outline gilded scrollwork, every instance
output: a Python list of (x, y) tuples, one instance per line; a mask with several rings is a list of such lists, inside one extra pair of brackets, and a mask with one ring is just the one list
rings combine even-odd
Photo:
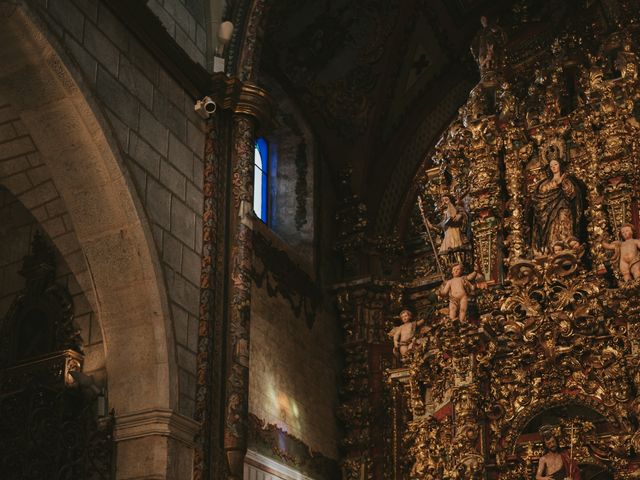
[[(487, 46), (499, 32), (485, 24), (477, 39), (487, 45), (476, 51), (482, 78), (434, 149), (433, 168), (421, 175), (416, 189), (426, 229), (439, 218), (431, 206), (446, 194), (465, 206), (469, 252), (458, 260), (464, 272), (479, 271), (487, 282), (470, 304), (468, 316), (451, 315), (444, 300), (427, 318), (401, 368), (389, 371), (387, 381), (404, 400), (393, 408), (404, 408), (408, 419), (398, 431), (404, 443), (395, 465), (405, 478), (461, 479), (480, 478), (518, 479), (533, 478), (547, 447), (539, 428), (545, 421), (557, 429), (556, 443), (589, 478), (639, 478), (640, 457), (640, 242), (634, 238), (638, 228), (639, 102), (637, 25), (620, 20), (615, 31), (593, 35), (592, 22), (561, 34), (547, 45), (551, 54), (526, 56), (501, 35), (499, 62), (495, 64)], [(417, 270), (406, 285), (408, 298), (435, 291), (442, 285), (432, 272), (421, 284)], [(424, 251), (430, 251), (442, 274), (452, 266), (424, 232)], [(627, 8), (627, 2), (612, 2)], [(618, 255), (611, 259), (608, 248)]]

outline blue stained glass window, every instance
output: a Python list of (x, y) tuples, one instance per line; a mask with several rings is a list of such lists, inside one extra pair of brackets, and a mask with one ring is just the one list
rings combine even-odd
[(268, 144), (264, 138), (258, 138), (255, 145), (254, 164), (254, 187), (253, 208), (256, 215), (265, 223), (267, 223), (267, 213), (268, 203), (267, 199), (268, 185), (269, 159)]

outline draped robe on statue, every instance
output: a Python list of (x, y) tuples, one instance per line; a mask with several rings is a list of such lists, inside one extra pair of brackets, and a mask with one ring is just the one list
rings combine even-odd
[(464, 243), (464, 236), (463, 231), (466, 226), (466, 216), (462, 207), (449, 203), (446, 208), (440, 226), (444, 233), (443, 239), (439, 249), (439, 253), (445, 253), (453, 249), (461, 247)]
[(566, 242), (572, 237), (579, 238), (579, 226), (583, 209), (580, 185), (575, 178), (565, 175), (559, 186), (553, 179), (545, 179), (537, 185), (532, 196), (533, 204), (532, 247), (535, 252), (550, 253), (554, 244), (558, 242)]
[(581, 476), (579, 468), (576, 462), (570, 458), (568, 454), (564, 452), (560, 453), (562, 460), (562, 465), (561, 469), (549, 475), (555, 480), (564, 480), (569, 477), (572, 480), (581, 480)]

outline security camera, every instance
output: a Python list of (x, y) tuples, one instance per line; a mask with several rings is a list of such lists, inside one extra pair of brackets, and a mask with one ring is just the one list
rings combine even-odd
[(194, 110), (204, 119), (208, 119), (216, 110), (217, 107), (215, 102), (208, 96), (205, 96), (202, 100), (197, 100), (194, 106)]

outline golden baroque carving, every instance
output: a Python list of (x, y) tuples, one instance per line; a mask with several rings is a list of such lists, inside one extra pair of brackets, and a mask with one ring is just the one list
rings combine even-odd
[[(508, 479), (533, 478), (545, 446), (538, 429), (544, 421), (553, 425), (558, 443), (591, 478), (600, 472), (616, 479), (640, 478), (640, 278), (623, 270), (636, 260), (640, 248), (634, 247), (631, 259), (610, 258), (607, 249), (620, 251), (625, 241), (631, 241), (628, 231), (620, 238), (622, 228), (638, 231), (639, 139), (638, 27), (632, 22), (596, 39), (589, 30), (565, 32), (549, 45), (552, 55), (532, 57), (510, 51), (510, 43), (500, 44), (500, 63), (494, 63), (487, 45), (497, 42), (487, 24), (479, 35), (481, 80), (437, 144), (430, 169), (422, 174), (417, 209), (422, 217), (424, 248), (431, 251), (443, 280), (452, 262), (462, 263), (465, 272), (482, 272), (485, 284), (470, 305), (468, 318), (450, 319), (443, 302), (427, 318), (401, 368), (389, 370), (387, 378), (394, 396), (393, 417), (398, 423), (394, 431), (395, 466), (406, 478), (449, 479), (491, 478)], [(438, 246), (430, 229), (441, 220), (435, 206), (443, 196), (449, 196), (467, 222), (460, 232), (468, 238), (469, 250), (453, 252)], [(417, 271), (406, 296), (425, 296), (443, 285), (434, 275), (420, 285)]]

